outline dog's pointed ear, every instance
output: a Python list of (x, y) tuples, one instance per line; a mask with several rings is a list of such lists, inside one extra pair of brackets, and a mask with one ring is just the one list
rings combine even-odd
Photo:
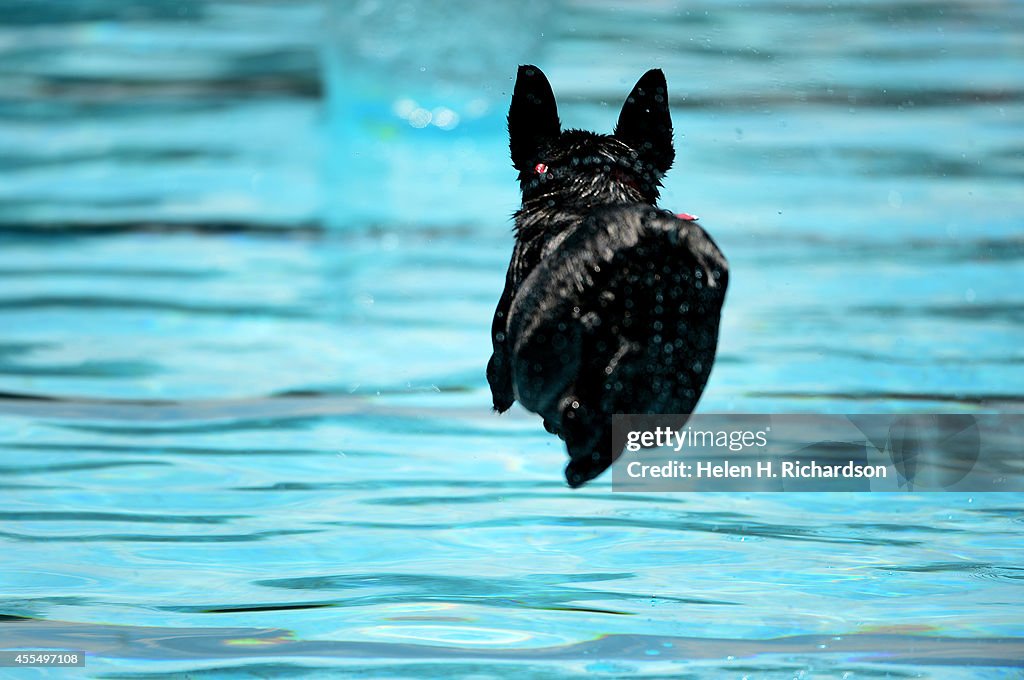
[(665, 76), (660, 69), (652, 69), (643, 75), (636, 84), (623, 105), (614, 132), (614, 136), (638, 152), (642, 160), (646, 161), (663, 173), (667, 172), (674, 160), (674, 150), (672, 138), (672, 127)]
[(514, 166), (520, 170), (529, 170), (542, 145), (557, 138), (560, 133), (560, 126), (554, 94), (546, 77), (540, 69), (532, 65), (524, 65), (519, 67), (513, 95), (508, 115), (508, 125), (511, 156)]

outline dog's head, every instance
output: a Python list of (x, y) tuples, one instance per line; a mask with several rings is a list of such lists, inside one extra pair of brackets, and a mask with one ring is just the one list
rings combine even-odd
[(545, 75), (536, 66), (527, 65), (519, 67), (508, 118), (511, 155), (514, 167), (518, 170), (524, 201), (545, 199), (562, 206), (643, 201), (653, 204), (657, 200), (662, 177), (674, 160), (672, 128), (665, 77), (660, 69), (650, 70), (639, 79), (623, 105), (613, 135), (604, 135), (581, 130), (561, 130), (553, 91)]

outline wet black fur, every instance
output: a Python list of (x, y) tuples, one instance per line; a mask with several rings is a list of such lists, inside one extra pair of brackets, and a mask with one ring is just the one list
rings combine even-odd
[(561, 130), (554, 96), (545, 75), (535, 66), (521, 66), (518, 74), (508, 118), (512, 164), (518, 169), (524, 204), (515, 215), (516, 244), (492, 325), (493, 354), (486, 369), (496, 411), (504, 412), (516, 401), (543, 417), (546, 429), (564, 439), (571, 460), (565, 471), (567, 482), (575, 488), (603, 472), (622, 451), (622, 444), (612, 442), (611, 415), (618, 413), (691, 413), (703, 390), (713, 364), (728, 274), (726, 259), (702, 228), (656, 207), (662, 177), (675, 160), (665, 78), (660, 70), (647, 71), (624, 102), (613, 136), (578, 130)]

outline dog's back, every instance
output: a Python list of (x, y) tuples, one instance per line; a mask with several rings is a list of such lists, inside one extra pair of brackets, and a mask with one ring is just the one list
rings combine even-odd
[(719, 316), (727, 284), (727, 265), (719, 249), (699, 226), (645, 206), (615, 206), (596, 211), (529, 274), (511, 305), (508, 322), (509, 335), (513, 339), (511, 371), (514, 395), (524, 407), (543, 416), (548, 429), (564, 437), (571, 460), (566, 479), (575, 486), (598, 475), (612, 463), (611, 416), (617, 413), (691, 413), (704, 389), (713, 363), (718, 339)]

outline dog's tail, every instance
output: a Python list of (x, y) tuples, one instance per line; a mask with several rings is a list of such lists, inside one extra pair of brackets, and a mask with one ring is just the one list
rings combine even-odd
[(727, 261), (710, 237), (695, 223), (650, 207), (625, 206), (603, 210), (584, 221), (524, 282), (509, 312), (509, 336), (515, 339), (512, 373), (515, 395), (524, 407), (543, 416), (547, 428), (565, 439), (571, 461), (565, 472), (570, 485), (579, 486), (604, 471), (622, 451), (622, 443), (612, 441), (611, 416), (617, 413), (691, 413), (709, 376), (716, 349), (720, 315), (728, 280)]

